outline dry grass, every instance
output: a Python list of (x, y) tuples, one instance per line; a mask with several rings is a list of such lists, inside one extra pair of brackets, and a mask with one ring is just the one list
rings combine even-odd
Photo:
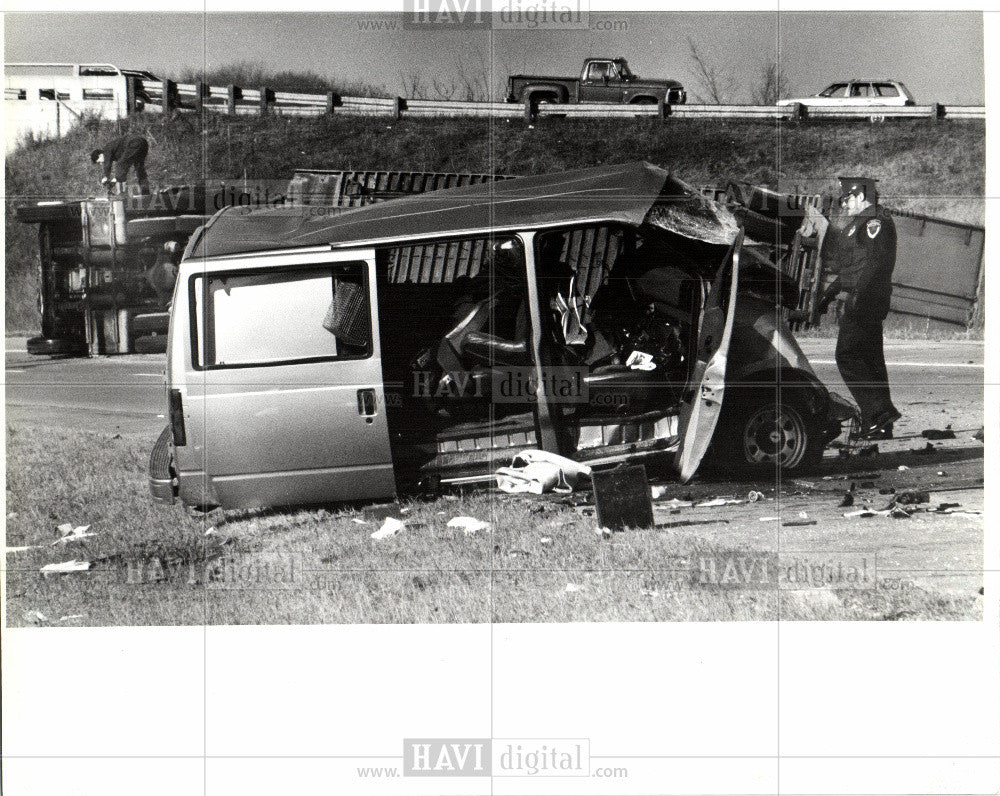
[[(941, 593), (915, 585), (903, 591), (880, 588), (779, 592), (773, 581), (720, 585), (701, 582), (698, 563), (703, 556), (746, 556), (756, 560), (774, 554), (757, 544), (722, 551), (701, 536), (661, 530), (624, 532), (604, 540), (594, 532), (596, 521), (584, 511), (559, 504), (480, 493), (403, 505), (407, 527), (399, 536), (377, 541), (369, 537), (381, 522), (356, 509), (250, 513), (188, 517), (181, 510), (152, 505), (146, 492), (145, 467), (152, 436), (8, 428), (7, 546), (38, 546), (7, 556), (7, 624), (116, 625), (607, 621), (716, 621), (792, 619), (958, 619), (978, 617), (982, 602), (973, 595)], [(43, 564), (72, 559), (93, 561), (91, 572), (43, 577), (38, 571)], [(493, 531), (469, 536), (446, 526), (448, 518), (466, 514), (491, 522)], [(53, 547), (57, 524), (90, 525), (96, 537)]]

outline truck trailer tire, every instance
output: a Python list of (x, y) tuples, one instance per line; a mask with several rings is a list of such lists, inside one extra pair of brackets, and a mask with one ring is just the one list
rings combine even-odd
[(135, 353), (165, 353), (167, 346), (167, 334), (150, 334), (134, 338), (133, 343), (133, 348)]
[(28, 354), (42, 356), (86, 356), (89, 352), (85, 341), (69, 339), (56, 339), (37, 336), (27, 340), (26, 346)]

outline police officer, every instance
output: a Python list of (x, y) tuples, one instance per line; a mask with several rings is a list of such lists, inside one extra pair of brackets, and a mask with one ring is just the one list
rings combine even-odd
[(130, 169), (134, 170), (142, 194), (150, 194), (150, 187), (145, 162), (149, 149), (148, 140), (139, 136), (124, 136), (110, 141), (102, 148), (91, 151), (91, 162), (103, 165), (104, 176), (101, 181), (103, 185), (113, 187), (124, 182)]
[(870, 440), (892, 438), (894, 422), (902, 416), (891, 401), (883, 347), (883, 323), (889, 310), (892, 287), (891, 279), (896, 257), (896, 230), (890, 214), (880, 205), (874, 179), (861, 177), (839, 177), (841, 185), (840, 205), (846, 215), (846, 225), (836, 229), (814, 207), (809, 207), (802, 229), (803, 235), (820, 234), (820, 255), (826, 271), (836, 277), (827, 288), (820, 303), (823, 312), (839, 294), (847, 294), (836, 347), (836, 360), (839, 370), (861, 411), (860, 438)]

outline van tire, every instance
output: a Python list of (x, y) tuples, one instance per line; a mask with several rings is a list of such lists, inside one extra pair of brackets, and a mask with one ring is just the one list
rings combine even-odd
[(724, 395), (722, 413), (705, 463), (714, 469), (731, 469), (761, 477), (774, 477), (777, 471), (785, 473), (800, 473), (816, 468), (822, 460), (824, 445), (823, 430), (808, 410), (803, 399), (792, 389), (785, 389), (779, 399), (774, 390), (730, 385)]

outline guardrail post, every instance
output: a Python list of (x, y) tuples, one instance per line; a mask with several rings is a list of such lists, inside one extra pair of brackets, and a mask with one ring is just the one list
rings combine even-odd
[(940, 103), (935, 103), (933, 107), (933, 118), (936, 120), (940, 120), (945, 118), (946, 114), (946, 109), (944, 105)]
[(227, 85), (227, 114), (232, 115), (236, 115), (237, 102), (242, 99), (242, 88), (233, 84)]
[(194, 106), (196, 111), (200, 113), (204, 109), (205, 101), (210, 95), (211, 91), (209, 85), (199, 81), (195, 86), (195, 91)]
[(162, 96), (161, 100), (162, 106), (162, 110), (165, 115), (170, 113), (176, 106), (177, 83), (171, 80), (167, 79), (162, 81)]
[(524, 117), (526, 122), (531, 123), (535, 120), (535, 108), (531, 100), (530, 96), (525, 96), (524, 101)]
[(342, 100), (339, 94), (330, 90), (326, 96), (326, 109), (325, 111), (327, 115), (334, 115), (334, 109), (342, 104)]
[(658, 115), (661, 121), (665, 121), (672, 113), (672, 107), (670, 103), (666, 102), (665, 98), (660, 97), (657, 102), (658, 110)]
[(793, 108), (793, 114), (792, 118), (799, 120), (805, 119), (807, 116), (807, 107), (802, 103), (794, 103)]
[(393, 98), (393, 104), (391, 112), (391, 117), (395, 120), (399, 120), (402, 110), (405, 106), (405, 100), (399, 96)]
[(259, 109), (260, 115), (264, 115), (267, 113), (269, 104), (274, 102), (274, 91), (264, 86), (260, 86), (260, 92)]

